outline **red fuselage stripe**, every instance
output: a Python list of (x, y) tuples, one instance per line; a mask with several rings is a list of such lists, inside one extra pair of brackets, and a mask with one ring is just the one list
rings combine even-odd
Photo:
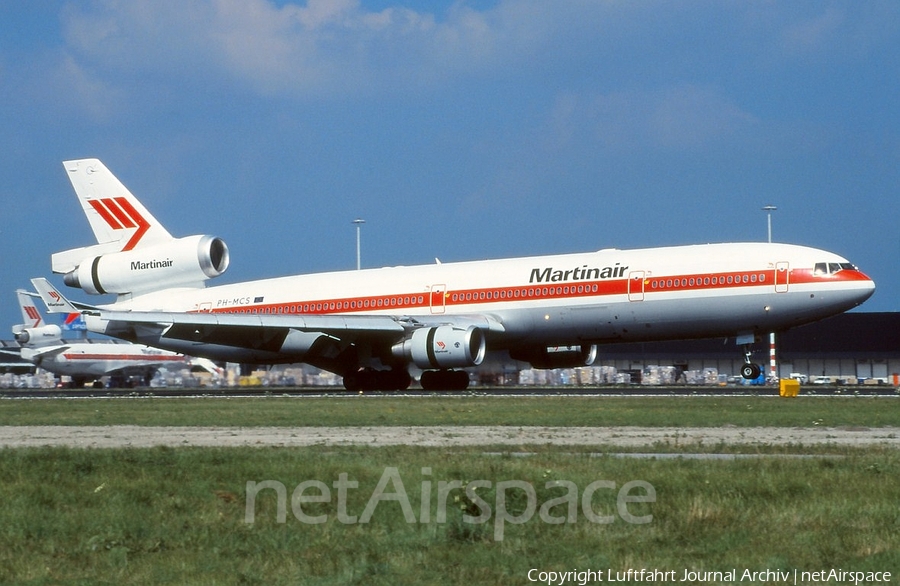
[[(389, 310), (411, 310), (423, 308), (464, 306), (478, 304), (635, 294), (646, 295), (671, 292), (772, 288), (776, 285), (776, 272), (773, 268), (765, 270), (708, 274), (672, 275), (661, 277), (647, 276), (629, 279), (532, 283), (517, 286), (476, 289), (449, 290), (441, 293), (434, 292), (343, 298), (272, 304), (257, 304), (241, 307), (212, 308), (211, 313), (316, 314), (349, 313)], [(868, 277), (856, 270), (845, 270), (829, 275), (814, 275), (812, 270), (796, 269), (788, 273), (784, 282), (779, 277), (778, 286), (815, 283), (869, 281)], [(442, 303), (439, 298), (439, 294), (445, 296)]]

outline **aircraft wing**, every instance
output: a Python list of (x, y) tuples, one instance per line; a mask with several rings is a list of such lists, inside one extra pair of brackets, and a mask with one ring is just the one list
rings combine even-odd
[[(416, 316), (403, 317), (374, 315), (324, 315), (232, 314), (91, 310), (85, 313), (88, 324), (96, 326), (99, 319), (107, 323), (105, 330), (139, 329), (158, 330), (164, 338), (251, 348), (260, 348), (277, 351), (289, 332), (324, 335), (334, 339), (352, 343), (360, 339), (400, 340), (409, 331), (422, 327), (441, 325), (460, 327), (476, 326), (491, 331), (503, 331), (502, 325), (488, 316), (430, 316), (426, 317)], [(88, 328), (97, 332), (94, 326)]]
[(505, 329), (499, 321), (489, 315), (427, 315), (417, 316), (336, 314), (243, 314), (196, 312), (126, 311), (96, 307), (76, 307), (44, 279), (32, 279), (47, 306), (54, 304), (59, 312), (81, 309), (89, 331), (195, 356), (238, 362), (305, 362), (333, 372), (345, 372), (348, 361), (341, 359), (346, 352), (376, 355), (383, 357), (390, 356), (395, 345), (409, 339), (418, 329), (448, 326), (455, 330), (477, 329), (483, 332), (501, 333)]
[(302, 362), (337, 372), (341, 371), (340, 354), (364, 347), (387, 352), (417, 329), (449, 324), (455, 328), (478, 327), (486, 331), (503, 331), (501, 323), (486, 316), (447, 316), (403, 317), (380, 315), (310, 315), (193, 313), (91, 310), (84, 313), (88, 330), (183, 353), (233, 361)]
[(279, 351), (290, 331), (325, 335), (337, 339), (358, 337), (365, 334), (389, 338), (402, 336), (405, 328), (392, 318), (384, 316), (354, 316), (314, 315), (308, 316), (265, 314), (229, 314), (125, 311), (88, 312), (85, 319), (93, 332), (98, 321), (106, 322), (107, 332), (131, 329), (157, 330), (163, 338), (239, 347)]
[(70, 346), (64, 344), (38, 348), (31, 348), (23, 347), (21, 350), (21, 354), (22, 358), (31, 362), (38, 363), (46, 359), (51, 358), (64, 352), (70, 348)]

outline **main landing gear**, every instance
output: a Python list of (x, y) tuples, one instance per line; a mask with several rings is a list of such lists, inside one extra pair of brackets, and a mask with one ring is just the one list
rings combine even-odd
[[(405, 390), (410, 386), (412, 380), (407, 371), (401, 369), (377, 370), (368, 368), (343, 376), (343, 383), (346, 390), (351, 391), (368, 391), (375, 390), (382, 391)], [(469, 377), (467, 372), (463, 370), (432, 370), (422, 372), (420, 380), (423, 389), (428, 391), (439, 390), (465, 390), (469, 384)]]
[(469, 384), (469, 377), (467, 372), (463, 370), (437, 370), (433, 371), (424, 371), (420, 378), (420, 384), (424, 390), (465, 390)]
[(354, 373), (343, 376), (343, 383), (346, 390), (351, 391), (378, 390), (382, 391), (405, 390), (410, 386), (412, 379), (406, 370), (398, 369), (384, 370), (364, 369)]

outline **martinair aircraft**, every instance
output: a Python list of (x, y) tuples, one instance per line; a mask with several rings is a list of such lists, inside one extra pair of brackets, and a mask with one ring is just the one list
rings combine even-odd
[(809, 323), (856, 307), (874, 294), (874, 282), (843, 257), (821, 250), (788, 244), (730, 243), (629, 250), (609, 249), (586, 253), (333, 272), (252, 281), (205, 288), (204, 282), (225, 272), (229, 263), (229, 250), (221, 239), (207, 235), (174, 238), (98, 159), (66, 161), (64, 165), (99, 244), (53, 254), (52, 269), (66, 284), (92, 294), (116, 294), (116, 302), (102, 306), (71, 305), (44, 278), (32, 281), (55, 311), (82, 311), (89, 330), (161, 348), (216, 360), (258, 364), (304, 362), (342, 376), (347, 390), (407, 388), (411, 364), (423, 370), (420, 382), (425, 389), (466, 388), (469, 378), (463, 369), (480, 365), (487, 351), (502, 351), (539, 369), (593, 364), (603, 343), (720, 337), (734, 337), (745, 350), (744, 378), (758, 378), (761, 368), (751, 361), (750, 346), (758, 335)]
[(18, 290), (17, 295), (24, 323), (12, 327), (15, 338), (21, 346), (21, 358), (58, 376), (65, 375), (71, 377), (72, 386), (79, 387), (92, 382), (96, 384), (104, 376), (111, 376), (116, 387), (126, 385), (130, 377), (140, 377), (142, 383), (147, 384), (160, 367), (174, 364), (183, 365), (188, 361), (183, 355), (142, 345), (119, 342), (90, 340), (79, 341), (62, 339), (62, 327), (54, 324), (46, 324), (41, 313), (31, 298), (36, 294)]

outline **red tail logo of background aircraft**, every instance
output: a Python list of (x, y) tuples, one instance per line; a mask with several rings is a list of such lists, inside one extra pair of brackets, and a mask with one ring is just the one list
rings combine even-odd
[(109, 225), (113, 230), (136, 229), (121, 251), (130, 251), (135, 247), (151, 226), (135, 208), (123, 197), (89, 200), (90, 205)]
[(38, 327), (43, 319), (35, 306), (25, 306), (24, 310), (28, 318), (34, 320), (32, 327)]

